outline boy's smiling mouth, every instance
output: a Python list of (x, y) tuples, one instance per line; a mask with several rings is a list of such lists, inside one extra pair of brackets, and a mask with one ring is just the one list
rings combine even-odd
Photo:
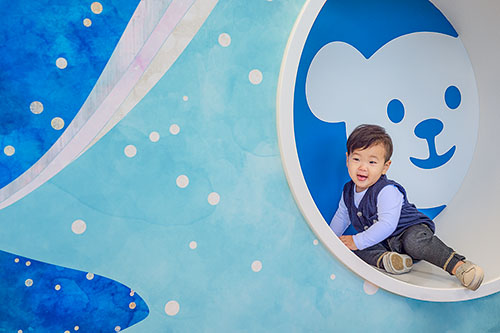
[(369, 176), (363, 175), (358, 174), (357, 177), (359, 181), (365, 181), (368, 177)]

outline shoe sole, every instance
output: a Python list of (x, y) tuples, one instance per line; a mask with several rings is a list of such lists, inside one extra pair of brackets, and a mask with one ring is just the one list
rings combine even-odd
[(395, 274), (402, 274), (407, 272), (411, 270), (413, 263), (412, 259), (408, 256), (399, 254), (399, 253), (394, 252), (389, 254), (390, 263), (392, 267), (396, 272), (392, 273)]
[(403, 259), (401, 256), (392, 254), (390, 259), (391, 261), (392, 266), (395, 270), (400, 271), (404, 269), (404, 264)]
[(410, 258), (408, 258), (404, 261), (406, 262), (406, 265), (409, 269), (410, 268), (413, 266), (413, 260)]

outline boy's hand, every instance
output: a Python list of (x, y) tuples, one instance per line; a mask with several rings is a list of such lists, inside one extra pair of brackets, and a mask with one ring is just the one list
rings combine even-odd
[(341, 236), (339, 237), (342, 242), (351, 250), (358, 250), (358, 249), (355, 244), (351, 235), (347, 235), (345, 236)]

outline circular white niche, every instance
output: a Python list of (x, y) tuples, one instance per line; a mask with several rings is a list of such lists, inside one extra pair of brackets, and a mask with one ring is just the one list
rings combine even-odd
[[(500, 103), (500, 80), (500, 66), (495, 55), (500, 54), (500, 34), (494, 33), (500, 29), (500, 2), (473, 2), (465, 0), (431, 0), (432, 4), (440, 11), (457, 32), (470, 60), (477, 87), (478, 111), (476, 130), (465, 125), (460, 130), (464, 133), (477, 130), (477, 140), (466, 168), (461, 179), (457, 179), (458, 184), (452, 183), (457, 189), (447, 200), (446, 207), (434, 220), (436, 224), (436, 233), (444, 242), (483, 268), (485, 272), (484, 282), (477, 291), (470, 291), (461, 286), (455, 278), (439, 268), (425, 262), (417, 262), (410, 273), (401, 275), (389, 275), (368, 265), (343, 245), (331, 230), (312, 196), (301, 165), (296, 140), (294, 109), (297, 105), (295, 98), (299, 67), (305, 46), (310, 37), (310, 32), (326, 0), (311, 0), (306, 2), (291, 33), (282, 62), (277, 97), (277, 119), (280, 150), (286, 176), (295, 199), (308, 224), (327, 249), (339, 260), (357, 275), (377, 286), (398, 295), (422, 300), (444, 302), (474, 299), (495, 293), (500, 290), (500, 243), (498, 239), (500, 231), (499, 215), (495, 209), (499, 200), (500, 177), (496, 177), (496, 166), (500, 165), (500, 156), (497, 152), (498, 128), (500, 121), (500, 114), (497, 110)], [(391, 170), (396, 167), (394, 161), (388, 175), (391, 179)], [(338, 202), (331, 202), (332, 206), (336, 209)], [(396, 179), (405, 186), (404, 180)], [(412, 194), (408, 190), (411, 202)], [(457, 152), (460, 147), (457, 143)]]

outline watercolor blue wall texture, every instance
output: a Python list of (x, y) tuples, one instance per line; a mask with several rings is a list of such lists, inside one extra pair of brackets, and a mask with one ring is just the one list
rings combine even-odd
[[(276, 131), (276, 89), (282, 57), (291, 28), (305, 1), (252, 0), (244, 1), (220, 0), (190, 44), (166, 74), (123, 120), (84, 154), (39, 188), (0, 212), (0, 249), (6, 252), (0, 261), (3, 276), (14, 263), (25, 267), (1, 278), (0, 331), (45, 332), (66, 331), (75, 332), (115, 331), (116, 325), (107, 321), (108, 316), (88, 308), (73, 307), (70, 311), (79, 312), (82, 322), (66, 322), (59, 303), (54, 304), (48, 290), (59, 283), (57, 279), (47, 282), (45, 298), (36, 298), (30, 293), (39, 281), (33, 278), (31, 287), (24, 274), (27, 269), (49, 264), (67, 279), (75, 279), (74, 286), (87, 280), (87, 271), (114, 283), (107, 291), (111, 298), (122, 285), (127, 294), (134, 290), (140, 297), (134, 298), (143, 314), (124, 325), (127, 332), (300, 332), (365, 331), (500, 332), (500, 295), (495, 295), (472, 301), (456, 303), (432, 303), (403, 298), (378, 289), (351, 273), (318, 243), (298, 209), (289, 190), (281, 164)], [(33, 303), (43, 308), (43, 319), (31, 323)], [(8, 90), (13, 77), (1, 82), (3, 90)], [(72, 226), (75, 222), (87, 228), (76, 233)], [(84, 325), (93, 321), (102, 325), (98, 330)], [(54, 276), (39, 271), (40, 280)], [(106, 310), (117, 304), (104, 300)], [(129, 311), (129, 299), (120, 310)]]
[[(9, 12), (4, 14), (5, 20), (0, 29), (0, 41), (3, 55), (1, 63), (0, 82), (2, 89), (2, 107), (0, 111), (0, 131), (2, 147), (9, 146), (16, 148), (17, 152), (15, 159), (5, 154), (0, 154), (0, 189), (24, 172), (33, 164), (52, 146), (63, 130), (71, 121), (91, 91), (121, 36), (137, 5), (138, 0), (120, 1), (118, 7), (116, 1), (107, 1), (106, 5), (113, 10), (105, 17), (92, 12), (90, 6), (84, 2), (72, 0), (63, 3), (44, 1), (31, 2), (25, 1), (17, 1), (7, 5)], [(93, 25), (91, 29), (80, 23), (85, 17)], [(28, 105), (33, 112), (13, 112), (13, 110), (26, 109)]]

